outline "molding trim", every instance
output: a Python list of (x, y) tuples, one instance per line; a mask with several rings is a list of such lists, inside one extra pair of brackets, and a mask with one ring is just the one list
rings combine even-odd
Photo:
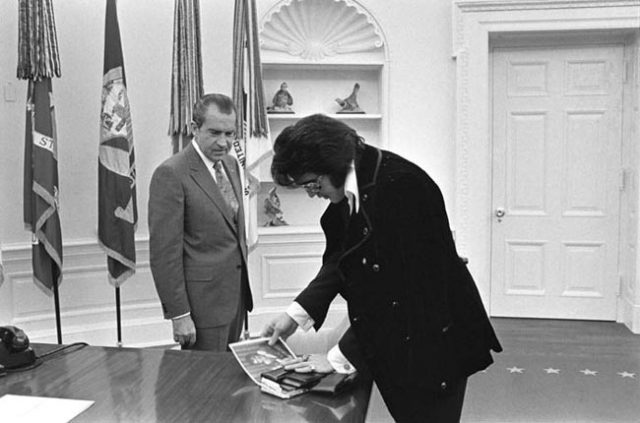
[(283, 0), (275, 5), (264, 15), (260, 25), (260, 41), (262, 50), (273, 50), (287, 53), (292, 56), (300, 56), (303, 60), (318, 61), (331, 56), (377, 50), (383, 47), (385, 40), (380, 26), (370, 13), (361, 5), (353, 0)]
[[(63, 279), (60, 292), (62, 333), (64, 342), (83, 341), (98, 345), (114, 345), (116, 341), (115, 297), (113, 286), (109, 284), (107, 276), (107, 255), (95, 239), (76, 239), (64, 243)], [(31, 243), (3, 245), (3, 261), (7, 278), (0, 288), (4, 307), (2, 318), (24, 329), (34, 341), (56, 342), (56, 332), (52, 294), (47, 291), (43, 293), (32, 280)], [(123, 340), (124, 345), (143, 343), (155, 344), (166, 338), (170, 342), (171, 335), (170, 326), (163, 320), (159, 301), (155, 292), (149, 266), (148, 238), (136, 239), (137, 262), (135, 275), (121, 287)]]
[(619, 304), (620, 308), (618, 321), (622, 322), (626, 326), (635, 334), (640, 334), (640, 305), (636, 304), (632, 304), (629, 298), (623, 298), (619, 300)]
[(461, 11), (466, 12), (508, 11), (529, 10), (566, 9), (585, 8), (620, 7), (638, 6), (640, 4), (638, 0), (459, 0), (454, 3)]

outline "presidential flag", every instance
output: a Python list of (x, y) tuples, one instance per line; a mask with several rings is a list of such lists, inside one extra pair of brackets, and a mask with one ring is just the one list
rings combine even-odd
[(136, 180), (135, 161), (130, 108), (127, 95), (126, 83), (116, 5), (116, 0), (107, 0), (106, 9), (103, 86), (102, 90), (98, 180), (98, 231), (99, 241), (107, 254), (109, 282), (117, 288), (135, 273), (135, 244), (134, 235), (137, 225)]
[(47, 77), (36, 80), (29, 80), (26, 107), (25, 154), (24, 171), (24, 222), (26, 227), (32, 234), (32, 254), (33, 276), (37, 285), (48, 291), (54, 291), (54, 284), (58, 287), (62, 279), (62, 242), (59, 212), (58, 160), (54, 109), (52, 97), (52, 79)]
[(236, 0), (234, 14), (233, 56), (233, 100), (237, 108), (237, 128), (238, 138), (234, 144), (234, 151), (244, 171), (244, 205), (247, 233), (247, 243), (250, 250), (256, 246), (258, 238), (257, 229), (257, 215), (258, 211), (257, 200), (259, 185), (258, 171), (262, 162), (272, 154), (268, 123), (264, 101), (264, 94), (261, 62), (260, 57), (257, 16), (255, 0)]

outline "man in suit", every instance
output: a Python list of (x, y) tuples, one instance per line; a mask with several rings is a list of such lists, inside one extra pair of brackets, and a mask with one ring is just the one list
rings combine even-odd
[(456, 422), (460, 419), (467, 377), (493, 363), (490, 349), (498, 352), (502, 349), (491, 325), (472, 277), (456, 251), (441, 193), (434, 181), (419, 167), (396, 154), (366, 145), (356, 131), (340, 121), (321, 115), (311, 115), (284, 129), (275, 141), (271, 173), (278, 185), (304, 188), (310, 197), (317, 196), (331, 201), (320, 221), (326, 240), (322, 266), (317, 275), (297, 297), (285, 313), (276, 318), (262, 330), (274, 343), (278, 336), (288, 337), (299, 326), (306, 330), (321, 327), (333, 299), (339, 294), (347, 300), (350, 327), (327, 356), (314, 356), (311, 361), (294, 364), (300, 370), (353, 372), (354, 368), (372, 375), (392, 416), (399, 422)]
[(158, 166), (151, 179), (149, 199), (150, 264), (157, 291), (161, 301), (164, 317), (172, 320), (174, 340), (185, 348), (216, 351), (225, 351), (229, 343), (239, 340), (245, 313), (253, 308), (247, 270), (247, 251), (242, 203), (240, 171), (237, 161), (228, 154), (235, 136), (236, 122), (235, 106), (230, 98), (221, 94), (207, 94), (194, 105), (192, 127), (194, 138), (190, 145)]

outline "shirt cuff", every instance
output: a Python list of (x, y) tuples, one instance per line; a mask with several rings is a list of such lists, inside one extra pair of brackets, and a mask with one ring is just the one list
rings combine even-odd
[(337, 373), (350, 374), (355, 372), (357, 370), (355, 368), (341, 352), (337, 344), (327, 353), (327, 359)]
[(171, 320), (174, 320), (182, 318), (188, 316), (190, 316), (190, 312), (187, 312), (187, 313), (177, 316), (172, 317)]
[(300, 304), (296, 302), (292, 302), (288, 308), (287, 308), (286, 312), (298, 325), (305, 332), (312, 328), (315, 322), (314, 321)]

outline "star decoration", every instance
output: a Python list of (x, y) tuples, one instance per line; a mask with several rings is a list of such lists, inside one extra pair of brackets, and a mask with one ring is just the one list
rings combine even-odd
[(634, 379), (635, 377), (635, 373), (630, 373), (626, 371), (622, 371), (624, 372), (618, 372), (617, 374), (624, 378), (630, 378)]
[(507, 368), (507, 371), (508, 369), (510, 373), (517, 373), (522, 374), (525, 369), (523, 368), (519, 368), (515, 366), (514, 366), (510, 368)]
[(543, 370), (548, 374), (558, 374), (560, 373), (560, 369), (550, 368), (545, 369)]
[(584, 374), (586, 376), (593, 376), (597, 375), (598, 371), (596, 371), (588, 369), (580, 370), (580, 372)]

